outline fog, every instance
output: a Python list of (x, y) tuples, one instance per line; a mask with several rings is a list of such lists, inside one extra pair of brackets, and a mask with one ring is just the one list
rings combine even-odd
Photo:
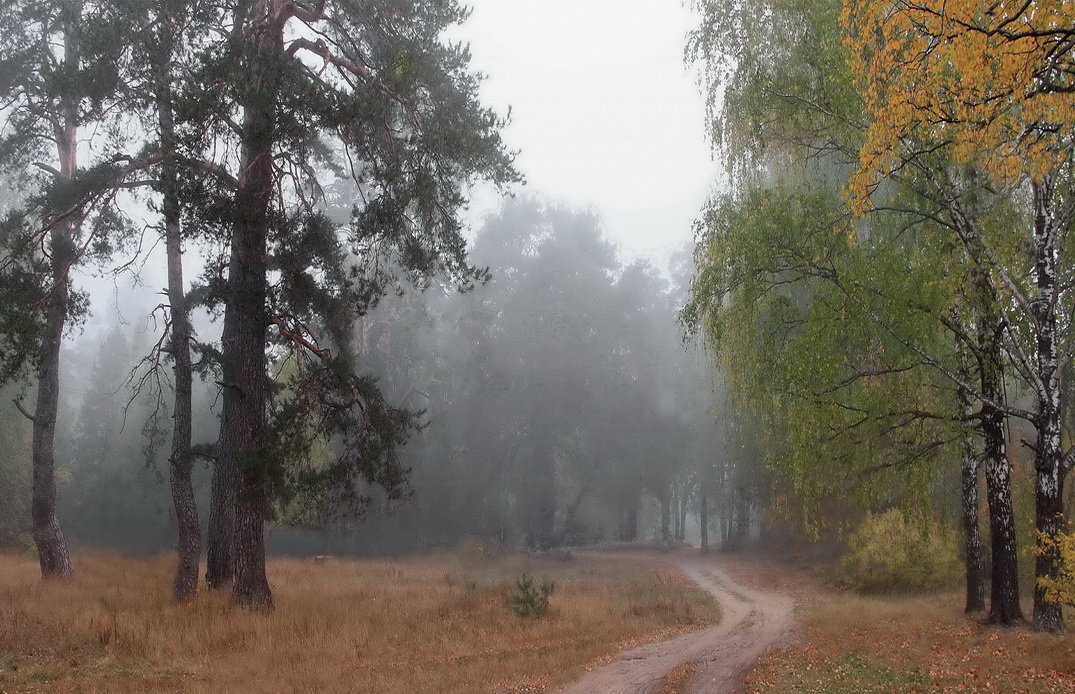
[[(463, 294), (443, 284), (387, 296), (375, 310), (352, 323), (362, 369), (376, 376), (388, 400), (421, 413), (423, 428), (411, 436), (401, 456), (411, 474), (404, 498), (391, 499), (375, 485), (367, 485), (357, 513), (334, 519), (319, 518), (300, 500), (276, 506), (267, 541), (270, 551), (289, 553), (394, 553), (455, 545), (472, 537), (530, 550), (613, 542), (698, 540), (697, 513), (703, 488), (708, 488), (716, 527), (732, 532), (731, 505), (721, 515), (716, 478), (729, 475), (719, 428), (721, 398), (699, 344), (686, 340), (678, 317), (690, 271), (689, 247), (683, 247), (665, 268), (643, 261), (624, 263), (599, 215), (535, 196), (510, 198), (477, 229), (471, 250), (473, 260), (491, 271), (489, 282)], [(154, 554), (174, 542), (175, 520), (167, 484), (171, 378), (167, 370), (152, 371), (147, 360), (163, 326), (162, 315), (150, 313), (160, 297), (151, 290), (156, 273), (143, 272), (140, 287), (128, 276), (95, 279), (94, 314), (65, 347), (57, 446), (59, 512), (75, 546)], [(218, 432), (219, 386), (210, 379), (195, 381), (194, 442), (211, 442)], [(195, 465), (194, 482), (204, 525), (209, 504), (210, 461)], [(201, 314), (196, 320), (199, 339), (212, 339), (220, 324)], [(25, 527), (15, 513), (9, 522)]]

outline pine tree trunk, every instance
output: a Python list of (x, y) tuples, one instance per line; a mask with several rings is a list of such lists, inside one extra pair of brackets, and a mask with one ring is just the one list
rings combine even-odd
[(213, 468), (210, 496), (210, 510), (207, 532), (206, 581), (211, 588), (223, 588), (231, 585), (234, 578), (234, 544), (235, 492), (238, 484), (234, 468), (220, 457), (218, 444), (218, 455)]
[(283, 43), (281, 18), (271, 0), (252, 1), (242, 36), (248, 47), (243, 54), (245, 83), (242, 98), (243, 114), (239, 184), (235, 199), (236, 217), (233, 229), (222, 340), (222, 371), (223, 377), (222, 420), (218, 448), (218, 467), (238, 483), (234, 493), (234, 594), (238, 604), (261, 610), (272, 610), (273, 602), (265, 571), (264, 517), (268, 504), (266, 481), (267, 470), (266, 425), (267, 381), (265, 355), (267, 332), (267, 241), (270, 203), (274, 190), (273, 150), (275, 139), (275, 113)]
[[(1036, 579), (1057, 578), (1061, 569), (1061, 559), (1056, 543), (1057, 536), (1064, 530), (1063, 485), (1060, 396), (1060, 379), (1056, 341), (1056, 304), (1058, 299), (1055, 234), (1052, 218), (1052, 181), (1048, 179), (1033, 186), (1035, 210), (1034, 233), (1036, 245), (1036, 260), (1035, 269), (1037, 296), (1032, 306), (1036, 337), (1036, 359), (1038, 400), (1037, 425), (1038, 434), (1035, 466), (1036, 476), (1036, 527), (1039, 545), (1035, 568)], [(1062, 631), (1064, 627), (1061, 605), (1048, 599), (1044, 589), (1035, 581), (1033, 623), (1036, 628), (1054, 632)]]
[(47, 308), (46, 323), (39, 356), (37, 399), (33, 424), (32, 451), (33, 464), (31, 509), (33, 538), (36, 543), (42, 578), (59, 578), (71, 575), (72, 569), (65, 539), (56, 516), (56, 486), (54, 469), (55, 433), (58, 408), (60, 351), (69, 298), (69, 281), (67, 265), (72, 253), (68, 228), (66, 224), (52, 231), (51, 250), (53, 269), (52, 277), (53, 285)]
[(706, 555), (709, 551), (708, 528), (708, 504), (706, 492), (702, 492), (700, 496), (699, 523), (700, 521), (700, 552)]
[[(191, 475), (193, 462), (191, 449), (192, 423), (192, 370), (190, 350), (191, 334), (184, 285), (177, 169), (174, 160), (166, 159), (162, 165), (161, 175), (168, 276), (168, 293), (171, 321), (171, 337), (169, 348), (173, 361), (175, 382), (172, 443), (169, 464), (171, 493), (176, 514), (178, 537), (178, 563), (173, 588), (176, 600), (187, 601), (196, 594), (200, 556), (200, 527)], [(158, 119), (162, 148), (168, 152), (175, 148), (175, 138), (170, 89), (162, 87), (162, 95), (158, 102)], [(169, 83), (167, 61), (162, 67), (162, 85)]]
[[(60, 353), (70, 300), (70, 268), (75, 260), (74, 238), (80, 222), (69, 216), (60, 220), (54, 218), (65, 210), (55, 210), (48, 221), (53, 224), (50, 234), (51, 291), (46, 309), (45, 326), (39, 352), (37, 397), (33, 422), (32, 453), (33, 464), (31, 509), (33, 537), (37, 548), (41, 573), (44, 578), (68, 577), (72, 572), (67, 545), (56, 515), (55, 449), (55, 434), (58, 410)], [(71, 183), (77, 174), (78, 118), (77, 103), (66, 97), (61, 103), (60, 123), (56, 128), (57, 153), (59, 161), (59, 183)], [(68, 7), (69, 14), (65, 19), (64, 70), (73, 74), (80, 64), (80, 49), (75, 30), (82, 13), (82, 2), (77, 0)]]

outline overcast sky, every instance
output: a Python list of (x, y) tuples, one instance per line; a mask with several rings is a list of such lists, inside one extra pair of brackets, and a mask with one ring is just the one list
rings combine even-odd
[[(517, 164), (528, 180), (527, 191), (597, 211), (625, 258), (651, 257), (660, 264), (691, 237), (690, 225), (719, 173), (704, 135), (704, 102), (697, 87), (694, 73), (683, 66), (684, 35), (693, 27), (693, 16), (680, 0), (471, 0), (474, 14), (458, 33), (471, 44), (474, 67), (489, 76), (483, 88), (483, 102), (503, 112), (510, 106), (513, 121), (504, 135), (509, 146), (520, 151)], [(480, 198), (475, 205), (477, 215), (496, 207), (494, 199)]]

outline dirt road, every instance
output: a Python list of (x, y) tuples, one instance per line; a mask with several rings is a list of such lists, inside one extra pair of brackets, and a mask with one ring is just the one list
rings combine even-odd
[(666, 641), (646, 645), (626, 651), (614, 661), (591, 671), (578, 681), (564, 690), (562, 694), (656, 694), (664, 688), (673, 672), (686, 679), (685, 684), (678, 684), (675, 690), (691, 694), (732, 694), (739, 691), (742, 678), (761, 654), (789, 638), (792, 627), (793, 600), (788, 596), (760, 592), (736, 583), (720, 570), (717, 559), (679, 556), (667, 560), (718, 600), (722, 611), (721, 622), (716, 626), (682, 635)]

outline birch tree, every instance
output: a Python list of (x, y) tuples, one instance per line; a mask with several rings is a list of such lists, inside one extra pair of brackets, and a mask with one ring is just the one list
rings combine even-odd
[[(1036, 569), (1038, 578), (1054, 578), (1059, 568), (1055, 539), (1064, 526), (1062, 492), (1071, 457), (1062, 450), (1060, 418), (1061, 375), (1069, 353), (1069, 330), (1058, 309), (1067, 299), (1066, 241), (1075, 213), (1072, 203), (1072, 144), (1075, 138), (1075, 36), (1070, 8), (1064, 2), (847, 2), (843, 19), (869, 118), (858, 171), (849, 185), (857, 205), (875, 195), (876, 184), (896, 170), (916, 165), (925, 152), (948, 151), (952, 159), (984, 171), (993, 186), (1005, 188), (1010, 196), (1022, 202), (1024, 231), (1011, 230), (989, 237), (965, 222), (957, 227), (961, 242), (978, 270), (1004, 292), (1006, 346), (1015, 367), (1036, 397), (1035, 411), (1019, 414), (1035, 425), (1036, 525), (1041, 544)], [(1061, 609), (1039, 585), (1035, 586), (1034, 625), (1053, 632), (1063, 628)], [(1024, 238), (1029, 254), (1013, 256), (1005, 251), (1014, 243), (1012, 236)], [(957, 217), (970, 221), (962, 201), (953, 201)]]

